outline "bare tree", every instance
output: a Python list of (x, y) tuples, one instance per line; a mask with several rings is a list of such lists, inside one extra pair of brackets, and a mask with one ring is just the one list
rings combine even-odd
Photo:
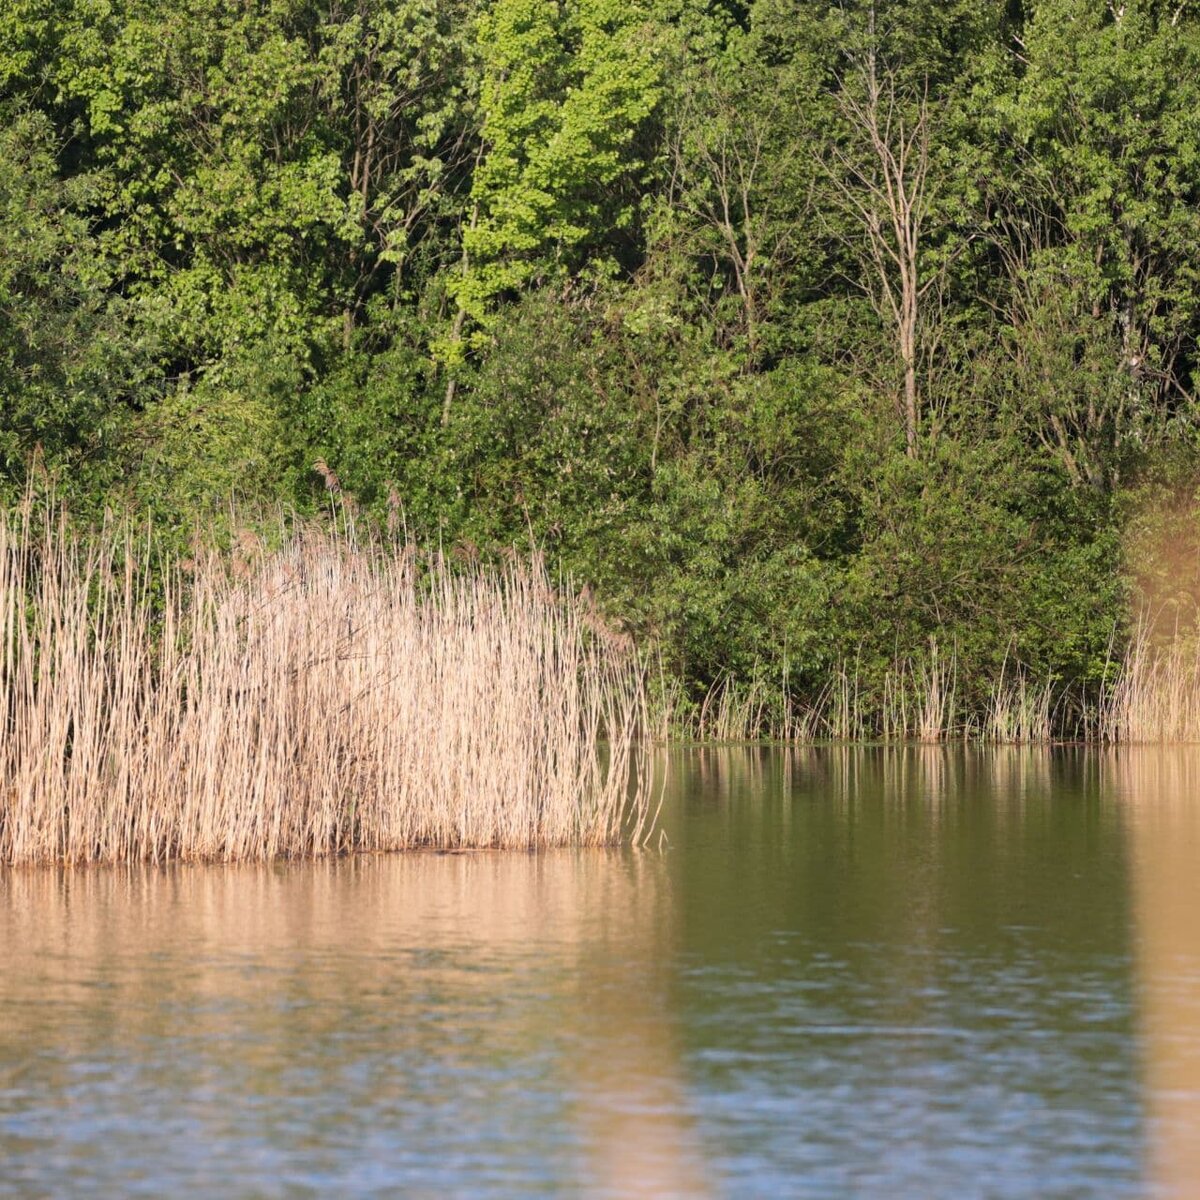
[[(802, 161), (802, 137), (789, 134), (791, 124), (780, 97), (761, 104), (748, 99), (748, 87), (723, 83), (711, 72), (699, 71), (682, 87), (682, 102), (670, 148), (670, 177), (669, 200), (672, 211), (684, 216), (693, 233), (689, 251), (711, 258), (731, 277), (739, 299), (740, 317), (751, 368), (759, 362), (770, 299), (796, 254), (797, 235), (811, 199), (810, 187), (795, 166)], [(780, 163), (794, 165), (787, 178), (779, 178)], [(799, 184), (801, 194), (788, 189)]]
[(881, 320), (892, 330), (903, 379), (901, 407), (908, 456), (918, 458), (921, 393), (918, 376), (922, 331), (931, 292), (939, 296), (945, 280), (946, 263), (928, 271), (928, 238), (931, 210), (931, 146), (934, 118), (927, 91), (906, 96), (892, 72), (881, 72), (872, 51), (853, 75), (844, 79), (837, 99), (849, 137), (831, 143), (826, 158), (827, 175), (844, 211), (851, 216), (858, 235), (849, 239), (863, 269), (858, 281)]

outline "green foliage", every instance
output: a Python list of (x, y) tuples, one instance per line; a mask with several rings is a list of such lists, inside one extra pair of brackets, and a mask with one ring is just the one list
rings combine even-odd
[(485, 319), (490, 300), (533, 281), (554, 284), (582, 270), (604, 273), (611, 255), (613, 238), (628, 229), (634, 217), (634, 183), (643, 164), (637, 154), (637, 133), (657, 105), (661, 88), (655, 34), (644, 5), (623, 0), (495, 0), (479, 20), (483, 154), (472, 184), (473, 217), (463, 239), (469, 268), (456, 289), (461, 304), (475, 319)]
[(1150, 528), (1145, 496), (1195, 486), (1200, 265), (1200, 13), (1193, 4), (880, 0), (868, 6), (777, 0), (280, 0), (234, 6), (215, 0), (13, 0), (0, 14), (0, 473), (15, 487), (38, 452), (84, 505), (130, 499), (181, 531), (228, 500), (313, 506), (324, 498), (318, 460), (380, 518), (398, 507), (410, 533), (469, 557), (535, 543), (593, 595), (611, 623), (653, 647), (693, 700), (718, 679), (786, 680), (796, 701), (813, 700), (843, 664), (853, 664), (866, 706), (879, 705), (898, 658), (919, 663), (933, 641), (957, 657), (962, 697), (978, 708), (1001, 667), (1018, 662), (1076, 697), (1101, 677), (1132, 586), (1120, 555), (1125, 525)]
[(45, 115), (10, 104), (0, 108), (0, 159), (7, 167), (0, 175), (0, 479), (19, 483), (35, 450), (52, 470), (71, 473), (76, 481), (97, 489), (112, 479), (113, 456), (128, 426), (128, 405), (145, 383), (146, 346), (129, 332), (126, 303), (111, 291), (112, 279), (85, 211), (95, 195), (97, 181), (82, 174), (65, 181), (56, 176), (56, 137)]
[(1173, 435), (1193, 419), (1195, 345), (1200, 287), (1200, 30), (1191, 14), (1140, 0), (1112, 9), (1064, 0), (1047, 0), (1034, 6), (1023, 35), (1021, 60), (994, 61), (974, 100), (980, 112), (976, 138), (991, 154), (982, 201), (991, 234), (1008, 263), (1007, 322), (1016, 380), (1038, 437), (1057, 452), (1075, 479), (1108, 489), (1120, 480), (1129, 451)]

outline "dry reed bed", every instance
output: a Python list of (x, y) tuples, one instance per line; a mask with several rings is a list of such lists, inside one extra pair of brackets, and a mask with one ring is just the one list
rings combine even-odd
[(1101, 707), (1099, 732), (1102, 740), (1117, 743), (1200, 743), (1200, 643), (1195, 636), (1176, 632), (1168, 639), (1154, 639), (1147, 623), (1142, 622), (1135, 631), (1116, 682)]
[(0, 862), (255, 859), (359, 850), (592, 845), (645, 836), (650, 818), (646, 756), (635, 735), (645, 720), (644, 680), (631, 652), (604, 629), (583, 601), (555, 593), (539, 564), (464, 575), (370, 540), (301, 529), (270, 553), (245, 540), (236, 558), (206, 552), (181, 567), (155, 561), (149, 538), (123, 526), (84, 536), (58, 512), (34, 519), (27, 508), (0, 519), (0, 710), (8, 723), (0, 752)]

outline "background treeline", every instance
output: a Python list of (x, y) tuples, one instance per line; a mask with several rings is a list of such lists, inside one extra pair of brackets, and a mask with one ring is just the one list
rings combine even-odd
[(0, 10), (0, 476), (15, 491), (40, 459), (84, 512), (115, 503), (144, 507), (181, 536), (237, 493), (244, 502), (318, 506), (330, 481), (379, 514), (398, 496), (410, 534), (471, 556), (534, 540), (633, 635), (661, 647), (665, 669), (693, 699), (723, 677), (773, 681), (810, 700), (846, 665), (869, 709), (895, 661), (954, 653), (959, 701), (968, 707), (1014, 662), (1084, 699), (1104, 674), (1129, 597), (1121, 550), (1132, 515), (1144, 536), (1153, 496), (1184, 494), (1197, 447), (1196, 338), (1200, 325), (1200, 3), (1078, 0), (846, 0), (7, 0)]

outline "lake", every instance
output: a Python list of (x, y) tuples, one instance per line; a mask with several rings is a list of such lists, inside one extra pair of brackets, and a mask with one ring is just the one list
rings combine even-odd
[(661, 843), (642, 850), (392, 855), (256, 866), (0, 870), (0, 1196), (327, 1195), (977, 1197), (1200, 1196), (1200, 750), (798, 748), (679, 749), (668, 754)]

